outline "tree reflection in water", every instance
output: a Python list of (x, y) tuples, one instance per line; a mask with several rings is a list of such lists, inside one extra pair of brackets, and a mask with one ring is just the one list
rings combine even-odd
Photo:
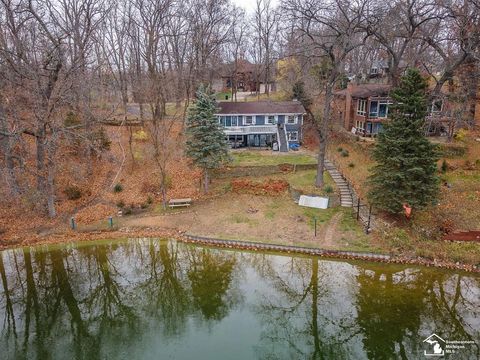
[(478, 342), (459, 357), (467, 359), (479, 357), (478, 343), (480, 336), (480, 286), (478, 276), (439, 270), (379, 264), (326, 261), (318, 258), (278, 256), (208, 249), (169, 241), (144, 239), (138, 240), (71, 245), (65, 247), (20, 249), (0, 253), (0, 346), (2, 359), (38, 359), (63, 358), (86, 359), (150, 357), (155, 358), (169, 347), (174, 355), (177, 347), (212, 339), (213, 348), (191, 353), (196, 359), (210, 350), (209, 360), (218, 358), (218, 347), (223, 346), (215, 338), (225, 339), (224, 329), (235, 329), (231, 336), (245, 328), (243, 334), (254, 334), (249, 338), (235, 338), (227, 352), (237, 359), (252, 357), (267, 359), (364, 359), (416, 358), (423, 352), (422, 340), (433, 332), (452, 340), (473, 340)]

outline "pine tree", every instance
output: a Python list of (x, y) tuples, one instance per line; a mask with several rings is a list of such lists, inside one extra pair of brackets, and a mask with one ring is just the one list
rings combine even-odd
[(203, 170), (204, 176), (204, 191), (208, 193), (209, 171), (220, 167), (230, 159), (228, 152), (228, 145), (223, 130), (220, 126), (215, 114), (217, 110), (215, 99), (201, 86), (196, 94), (196, 101), (189, 107), (187, 117), (187, 126), (186, 133), (187, 137), (186, 146), (186, 154), (193, 162), (197, 166)]
[(368, 196), (372, 204), (383, 210), (393, 213), (402, 213), (403, 204), (407, 204), (413, 209), (419, 209), (424, 208), (435, 201), (438, 193), (438, 182), (436, 161), (438, 160), (436, 147), (424, 136), (423, 129), (427, 108), (426, 90), (428, 85), (416, 69), (409, 69), (397, 88), (393, 89), (390, 94), (394, 102), (389, 108), (389, 115), (390, 121), (384, 125), (384, 130), (379, 133), (373, 153), (373, 157), (377, 163), (372, 170), (369, 180), (370, 187)]

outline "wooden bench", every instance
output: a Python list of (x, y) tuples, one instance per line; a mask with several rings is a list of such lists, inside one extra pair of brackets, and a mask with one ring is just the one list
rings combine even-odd
[(184, 199), (173, 199), (169, 200), (169, 207), (173, 208), (174, 207), (187, 207), (191, 205), (192, 201), (192, 199), (190, 198), (186, 198)]

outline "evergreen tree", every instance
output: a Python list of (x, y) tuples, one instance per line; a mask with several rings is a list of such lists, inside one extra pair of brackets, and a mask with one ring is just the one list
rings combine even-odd
[(216, 101), (202, 86), (197, 92), (195, 102), (189, 107), (187, 117), (187, 126), (186, 133), (187, 137), (186, 146), (186, 155), (192, 160), (194, 164), (202, 169), (204, 173), (204, 190), (208, 193), (209, 173), (210, 170), (218, 168), (227, 161), (229, 160), (228, 145), (223, 130), (219, 124), (215, 114), (217, 112)]
[(436, 147), (424, 136), (423, 129), (427, 108), (426, 90), (428, 85), (416, 69), (409, 69), (397, 88), (393, 89), (390, 94), (394, 102), (389, 108), (389, 115), (390, 121), (384, 126), (384, 130), (379, 133), (373, 153), (373, 157), (377, 162), (372, 171), (369, 181), (370, 187), (368, 196), (372, 204), (391, 213), (402, 213), (403, 204), (407, 204), (413, 209), (421, 209), (433, 203), (437, 196), (438, 190), (438, 182), (436, 161), (438, 160)]

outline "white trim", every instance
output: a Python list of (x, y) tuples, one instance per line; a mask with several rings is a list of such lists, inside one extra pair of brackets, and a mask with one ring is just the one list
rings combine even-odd
[[(298, 119), (297, 115), (285, 115), (285, 124), (290, 125), (294, 125), (298, 123)], [(293, 122), (289, 122), (289, 119), (287, 119), (291, 116), (293, 116)]]
[[(287, 131), (287, 141), (292, 142), (299, 142), (299, 132), (297, 131)], [(296, 139), (292, 140), (291, 138), (290, 140), (290, 135), (294, 133), (295, 135), (296, 133)]]
[(357, 115), (361, 116), (365, 116), (367, 111), (367, 100), (363, 99), (358, 99), (357, 102), (357, 107), (356, 111)]
[[(278, 115), (265, 115), (265, 124), (268, 125), (274, 125), (278, 123)], [(273, 122), (269, 122), (269, 117), (273, 117)]]
[(234, 115), (241, 116), (257, 116), (273, 115), (277, 116), (282, 115), (304, 115), (307, 113), (281, 113), (275, 112), (277, 113), (254, 113), (250, 114), (242, 113), (217, 113), (213, 115), (220, 116), (236, 116)]

